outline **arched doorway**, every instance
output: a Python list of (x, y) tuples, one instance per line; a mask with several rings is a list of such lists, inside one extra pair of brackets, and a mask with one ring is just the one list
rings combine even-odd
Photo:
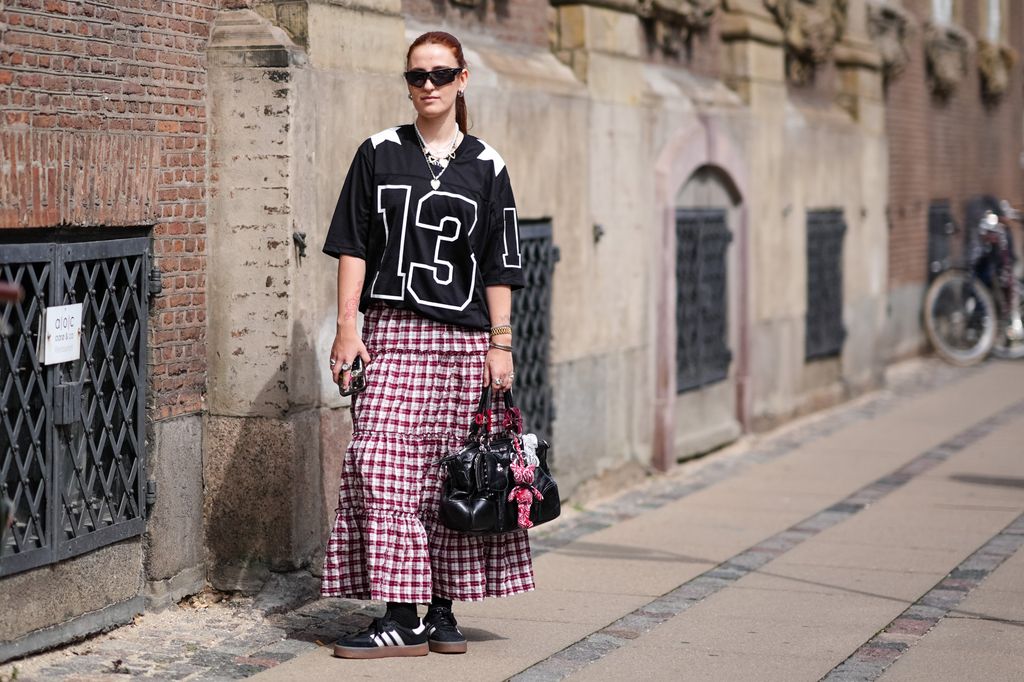
[(735, 237), (741, 223), (741, 196), (735, 184), (726, 172), (717, 166), (703, 165), (693, 172), (677, 193), (674, 203), (675, 280), (674, 284), (675, 346), (675, 394), (673, 412), (672, 450), (676, 458), (704, 452), (734, 440), (742, 433), (742, 422), (738, 413), (738, 371), (734, 359), (740, 346), (742, 271), (742, 261)]

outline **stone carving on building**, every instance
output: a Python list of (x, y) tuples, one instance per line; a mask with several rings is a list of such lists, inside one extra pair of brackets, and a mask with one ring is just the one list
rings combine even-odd
[(971, 47), (971, 37), (961, 28), (951, 24), (938, 24), (930, 22), (925, 25), (924, 36), (925, 53), (930, 87), (935, 95), (944, 98), (950, 96), (956, 89), (968, 72), (968, 58)]
[(690, 36), (695, 32), (707, 29), (718, 7), (719, 0), (641, 0), (641, 9), (646, 12), (648, 17), (654, 21), (655, 33), (657, 43), (666, 54), (677, 55), (684, 47)]
[(912, 31), (912, 26), (909, 14), (902, 8), (888, 0), (870, 0), (868, 7), (868, 26), (870, 35), (881, 56), (883, 73), (886, 83), (890, 82), (904, 70), (910, 59), (908, 44)]
[(798, 84), (809, 81), (817, 67), (829, 59), (837, 43), (842, 39), (846, 25), (848, 0), (764, 0), (764, 4), (782, 29), (787, 51), (787, 69), (789, 78)]
[(1010, 72), (1017, 59), (1016, 52), (1008, 45), (995, 43), (981, 39), (978, 43), (978, 65), (981, 77), (982, 93), (986, 100), (995, 101), (1001, 98), (1008, 88), (1010, 79)]
[[(583, 4), (633, 14), (647, 22), (656, 43), (666, 54), (677, 55), (682, 51), (693, 33), (705, 30), (709, 27), (721, 3), (721, 0), (549, 0), (555, 6), (574, 4)], [(463, 2), (468, 0), (450, 0), (453, 2)]]
[(666, 54), (677, 55), (683, 50), (690, 36), (695, 32), (708, 29), (721, 0), (637, 0), (637, 15), (654, 23), (653, 25), (656, 43)]

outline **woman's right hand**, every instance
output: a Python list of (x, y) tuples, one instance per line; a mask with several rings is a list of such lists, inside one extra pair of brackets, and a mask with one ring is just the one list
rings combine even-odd
[(358, 333), (354, 330), (339, 331), (333, 343), (330, 357), (332, 378), (337, 384), (341, 375), (342, 388), (347, 390), (352, 375), (349, 370), (342, 370), (343, 365), (351, 365), (352, 361), (358, 356), (362, 358), (365, 367), (371, 361), (367, 350)]

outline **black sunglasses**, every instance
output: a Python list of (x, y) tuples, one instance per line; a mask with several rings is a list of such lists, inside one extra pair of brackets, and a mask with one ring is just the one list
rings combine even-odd
[(420, 88), (424, 86), (428, 78), (434, 85), (438, 87), (446, 85), (452, 82), (464, 70), (460, 67), (448, 68), (437, 69), (429, 72), (420, 70), (404, 72), (404, 76), (408, 84), (414, 87)]

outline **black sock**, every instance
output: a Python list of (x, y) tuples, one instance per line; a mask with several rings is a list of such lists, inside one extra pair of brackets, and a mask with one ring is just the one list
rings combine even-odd
[(431, 607), (446, 607), (451, 609), (453, 604), (452, 600), (437, 596), (433, 596), (431, 602)]
[(412, 603), (392, 602), (387, 602), (387, 612), (395, 622), (403, 626), (409, 628), (413, 628), (417, 627), (419, 620), (417, 612), (416, 604)]

